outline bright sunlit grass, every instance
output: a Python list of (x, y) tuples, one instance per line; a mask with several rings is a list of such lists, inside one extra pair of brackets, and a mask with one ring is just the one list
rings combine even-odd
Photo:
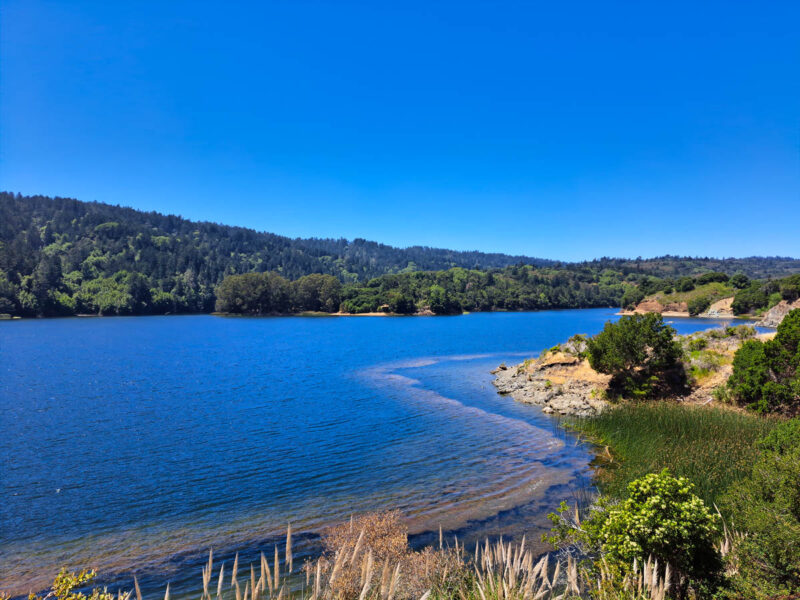
[(724, 408), (693, 406), (671, 403), (649, 403), (645, 404), (625, 404), (615, 407), (596, 417), (571, 422), (569, 426), (581, 432), (596, 442), (609, 447), (610, 457), (607, 452), (600, 455), (601, 471), (598, 480), (602, 492), (618, 497), (624, 497), (627, 483), (646, 474), (668, 468), (675, 474), (689, 478), (696, 486), (695, 492), (707, 503), (714, 503), (730, 484), (748, 475), (758, 454), (755, 442), (770, 431), (778, 421)]

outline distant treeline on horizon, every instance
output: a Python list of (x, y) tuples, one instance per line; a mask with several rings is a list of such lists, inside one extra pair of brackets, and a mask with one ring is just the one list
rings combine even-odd
[(285, 313), (312, 310), (322, 311), (411, 313), (423, 310), (445, 315), (466, 310), (524, 310), (610, 306), (619, 306), (629, 290), (653, 287), (655, 280), (669, 280), (711, 272), (740, 273), (752, 279), (780, 278), (800, 271), (800, 259), (780, 257), (755, 257), (734, 259), (690, 258), (670, 256), (648, 259), (603, 258), (586, 262), (572, 263), (496, 253), (466, 252), (416, 246), (402, 249), (361, 239), (294, 239), (269, 233), (92, 202), (0, 192), (0, 313), (18, 316), (103, 315), (228, 312)]

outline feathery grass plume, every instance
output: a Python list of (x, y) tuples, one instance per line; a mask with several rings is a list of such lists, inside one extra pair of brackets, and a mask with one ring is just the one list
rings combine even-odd
[(217, 598), (220, 598), (222, 594), (223, 583), (224, 579), (224, 561), (220, 567), (218, 582), (217, 589)]
[[(525, 538), (519, 543), (501, 540), (476, 545), (475, 555), (470, 557), (456, 537), (452, 548), (442, 543), (441, 549), (429, 547), (419, 551), (410, 550), (407, 541), (407, 532), (397, 512), (359, 516), (343, 526), (332, 528), (323, 539), (325, 550), (321, 557), (305, 563), (306, 587), (302, 590), (291, 590), (292, 580), (286, 576), (281, 583), (278, 550), (275, 545), (274, 575), (264, 554), (260, 555), (261, 576), (256, 580), (256, 568), (251, 563), (249, 579), (242, 590), (236, 576), (232, 577), (233, 597), (227, 595), (228, 600), (283, 600), (288, 595), (298, 600), (428, 600), (432, 598), (467, 600), (565, 600), (590, 596), (595, 600), (665, 600), (669, 591), (669, 568), (662, 570), (654, 559), (635, 566), (623, 579), (617, 569), (611, 569), (602, 557), (594, 565), (594, 571), (590, 573), (570, 554), (553, 562), (548, 554), (538, 558), (526, 547)], [(208, 593), (213, 565), (213, 555), (209, 552), (209, 561), (203, 569), (203, 600), (211, 600)], [(61, 598), (56, 595), (55, 600), (114, 600), (112, 595), (97, 594), (90, 598), (80, 593)], [(219, 569), (217, 600), (223, 600), (224, 562)], [(142, 600), (138, 580), (134, 578), (136, 600)], [(116, 600), (130, 600), (132, 592), (117, 594)], [(238, 572), (238, 553), (234, 562), (233, 574)], [(170, 586), (166, 585), (165, 600), (170, 600)], [(50, 600), (52, 594), (46, 597), (31, 600)], [(719, 543), (734, 543), (727, 538)]]
[(277, 546), (276, 544), (274, 547), (274, 567), (273, 572), (274, 578), (274, 582), (276, 589), (280, 584), (280, 573), (279, 558)]
[(292, 541), (292, 532), (291, 523), (289, 523), (287, 527), (286, 550), (286, 563), (288, 566), (288, 573), (291, 573), (293, 570), (293, 564)]
[(263, 552), (262, 551), (260, 555), (261, 561), (261, 574), (262, 578), (266, 575), (266, 581), (270, 594), (270, 595), (275, 591), (275, 587), (273, 583), (273, 580), (270, 569), (269, 564)]
[(250, 564), (250, 589), (254, 600), (257, 594), (256, 582), (255, 577), (255, 572), (252, 564)]
[(203, 589), (203, 593), (204, 597), (209, 597), (208, 587), (210, 582), (213, 565), (213, 549), (209, 549), (209, 559), (207, 565), (202, 569)]
[(235, 558), (232, 573), (231, 582), (231, 586), (237, 585), (238, 586), (237, 578), (238, 564), (239, 556), (237, 551)]
[(142, 600), (142, 596), (138, 580), (134, 574), (134, 582), (135, 592), (137, 600)]

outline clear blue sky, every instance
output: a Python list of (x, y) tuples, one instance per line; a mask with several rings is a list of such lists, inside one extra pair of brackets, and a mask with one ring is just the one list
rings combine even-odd
[(401, 246), (417, 244), (570, 259), (604, 256), (800, 254), (800, 2), (374, 2), (53, 2), (2, 0), (0, 18), (0, 188), (17, 192), (77, 197), (255, 228), (292, 236), (363, 237)]

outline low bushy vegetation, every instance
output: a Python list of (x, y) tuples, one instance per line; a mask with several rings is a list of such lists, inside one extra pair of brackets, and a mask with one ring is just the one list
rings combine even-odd
[(550, 515), (554, 525), (552, 533), (545, 538), (558, 548), (576, 549), (586, 560), (591, 571), (601, 562), (623, 575), (628, 574), (632, 566), (653, 559), (665, 566), (664, 577), (676, 597), (683, 597), (689, 589), (700, 592), (718, 587), (722, 566), (722, 556), (716, 545), (722, 530), (721, 518), (693, 492), (693, 486), (687, 478), (675, 478), (665, 469), (659, 473), (652, 473), (631, 482), (627, 487), (626, 496), (620, 501), (601, 496), (581, 521), (580, 514), (573, 517), (567, 504), (563, 502), (558, 512)]
[(765, 342), (754, 340), (745, 341), (735, 354), (733, 361), (733, 371), (727, 383), (731, 396), (736, 402), (760, 413), (780, 413), (791, 415), (800, 413), (800, 309), (795, 309), (786, 316), (778, 327), (775, 338)]
[(777, 598), (800, 592), (800, 419), (793, 419), (778, 426), (759, 443), (760, 455), (754, 464), (749, 476), (734, 484), (722, 500), (722, 507), (731, 517), (732, 521), (746, 534), (733, 549), (732, 562), (738, 573), (732, 585), (739, 597), (755, 599)]

